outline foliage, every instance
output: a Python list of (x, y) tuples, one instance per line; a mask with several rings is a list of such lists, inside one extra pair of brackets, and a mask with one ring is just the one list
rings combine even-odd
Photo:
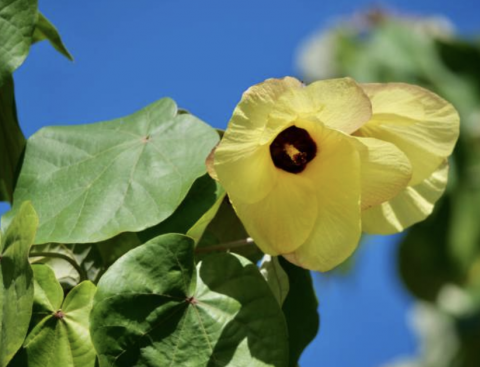
[[(164, 98), (129, 116), (104, 122), (72, 126), (45, 127), (27, 139), (22, 134), (16, 111), (12, 74), (25, 59), (32, 44), (45, 40), (68, 59), (73, 60), (54, 25), (38, 11), (36, 0), (0, 0), (0, 43), (7, 51), (0, 54), (0, 200), (12, 203), (12, 210), (2, 218), (0, 257), (0, 367), (67, 366), (71, 367), (148, 365), (159, 366), (296, 366), (302, 352), (318, 331), (317, 301), (309, 272), (273, 258), (262, 270), (268, 282), (255, 264), (263, 255), (248, 235), (220, 184), (207, 175), (205, 160), (219, 140), (219, 133), (198, 118), (179, 108), (173, 100)], [(276, 300), (273, 290), (282, 289), (282, 300)]]
[(33, 281), (33, 274), (28, 259), (28, 254), (34, 239), (38, 224), (37, 216), (30, 203), (26, 202), (21, 207), (6, 232), (0, 234), (0, 320), (1, 324), (0, 333), (0, 339), (2, 343), (0, 351), (0, 366), (5, 367), (22, 344), (27, 332), (32, 312), (34, 292)]

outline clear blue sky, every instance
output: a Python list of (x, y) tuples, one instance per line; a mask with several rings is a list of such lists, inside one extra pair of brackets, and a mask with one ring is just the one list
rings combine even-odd
[[(164, 96), (171, 96), (182, 106), (214, 126), (224, 128), (235, 105), (246, 88), (267, 78), (295, 74), (294, 54), (300, 42), (314, 31), (329, 24), (335, 18), (380, 2), (345, 0), (324, 1), (314, 0), (203, 0), (143, 0), (139, 1), (109, 0), (60, 1), (56, 0), (40, 0), (40, 9), (59, 28), (66, 44), (76, 59), (73, 64), (55, 52), (45, 43), (34, 46), (28, 59), (15, 75), (18, 110), (23, 130), (28, 137), (43, 126), (85, 123), (110, 119), (128, 114)], [(414, 355), (417, 349), (415, 339), (406, 324), (406, 313), (412, 302), (397, 278), (395, 264), (396, 240), (377, 238), (359, 251), (353, 272), (347, 277), (316, 275), (316, 285), (321, 305), (322, 326), (318, 337), (305, 353), (301, 362), (301, 367), (377, 367), (400, 355)], [(480, 32), (479, 0), (406, 0), (380, 3), (402, 11), (418, 14), (442, 14), (448, 16), (462, 33)], [(6, 210), (6, 205), (0, 205), (0, 213)]]

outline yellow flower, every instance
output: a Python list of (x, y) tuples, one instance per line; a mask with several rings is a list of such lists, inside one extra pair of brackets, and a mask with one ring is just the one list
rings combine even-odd
[(257, 245), (267, 254), (285, 256), (289, 261), (308, 269), (326, 271), (344, 261), (356, 248), (362, 230), (372, 233), (393, 233), (423, 219), (432, 211), (433, 205), (445, 188), (447, 171), (446, 159), (451, 153), (458, 136), (459, 119), (456, 110), (447, 102), (425, 89), (405, 84), (358, 84), (350, 78), (319, 81), (306, 86), (294, 78), (287, 77), (283, 79), (270, 79), (247, 90), (235, 110), (222, 140), (215, 153), (214, 166), (219, 181), (224, 186), (239, 217)]

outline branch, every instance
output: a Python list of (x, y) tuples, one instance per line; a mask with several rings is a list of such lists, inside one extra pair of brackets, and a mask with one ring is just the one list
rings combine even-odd
[(218, 245), (202, 247), (198, 247), (195, 249), (195, 253), (207, 253), (217, 251), (226, 251), (238, 248), (255, 245), (253, 239), (249, 237), (250, 238), (243, 239), (241, 240), (224, 243)]

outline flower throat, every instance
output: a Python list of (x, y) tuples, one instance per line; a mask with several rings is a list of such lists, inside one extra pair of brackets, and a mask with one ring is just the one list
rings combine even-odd
[(295, 126), (291, 126), (280, 133), (275, 139), (270, 146), (270, 153), (275, 166), (288, 172), (293, 173), (298, 173), (302, 172), (310, 161), (316, 156), (317, 148), (315, 143), (306, 130)]

